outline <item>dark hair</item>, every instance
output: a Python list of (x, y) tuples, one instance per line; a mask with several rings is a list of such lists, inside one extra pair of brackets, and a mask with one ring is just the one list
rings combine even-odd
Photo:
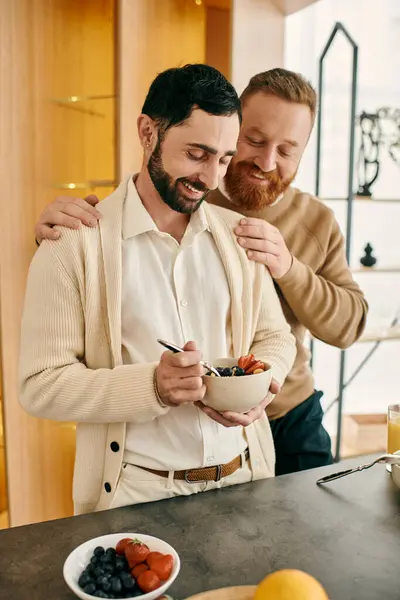
[(198, 108), (211, 115), (226, 116), (237, 114), (241, 123), (241, 104), (237, 93), (232, 85), (216, 68), (203, 64), (189, 64), (179, 68), (172, 68), (160, 73), (152, 83), (142, 108), (142, 112), (158, 123), (162, 131), (181, 124), (191, 116), (193, 109)]
[(310, 82), (305, 79), (301, 74), (281, 68), (275, 68), (268, 71), (257, 74), (252, 77), (248, 85), (242, 93), (241, 98), (242, 106), (245, 106), (247, 99), (257, 93), (262, 92), (266, 94), (274, 95), (278, 97), (293, 103), (303, 104), (309, 107), (313, 122), (314, 122), (317, 110), (317, 94)]

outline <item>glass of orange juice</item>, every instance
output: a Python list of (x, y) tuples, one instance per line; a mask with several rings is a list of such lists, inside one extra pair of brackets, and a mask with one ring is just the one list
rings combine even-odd
[[(400, 404), (393, 404), (388, 406), (388, 424), (387, 445), (387, 449), (388, 453), (392, 454), (400, 450)], [(391, 471), (391, 466), (387, 465), (388, 470)]]

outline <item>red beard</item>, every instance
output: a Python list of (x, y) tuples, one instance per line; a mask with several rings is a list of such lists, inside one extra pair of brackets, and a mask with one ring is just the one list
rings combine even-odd
[[(287, 179), (282, 179), (276, 170), (264, 173), (253, 163), (242, 161), (234, 165), (231, 163), (228, 168), (224, 181), (227, 193), (232, 201), (242, 208), (251, 211), (258, 212), (274, 203), (280, 195), (286, 191), (296, 176), (296, 173), (291, 177)], [(266, 184), (258, 184), (254, 183), (247, 178), (247, 175), (261, 175), (269, 182)]]

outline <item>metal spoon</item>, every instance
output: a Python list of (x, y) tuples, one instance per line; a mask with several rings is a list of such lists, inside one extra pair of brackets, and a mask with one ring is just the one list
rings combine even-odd
[[(157, 339), (158, 343), (159, 343), (166, 348), (171, 351), (175, 353), (184, 352), (184, 350), (178, 346), (163, 340)], [(207, 362), (205, 361), (200, 361), (200, 363), (203, 367), (209, 371), (210, 371), (216, 375), (216, 376), (221, 377), (220, 373), (212, 366)]]
[(369, 463), (350, 469), (334, 473), (317, 480), (317, 485), (327, 483), (340, 478), (351, 474), (357, 472), (370, 468), (378, 463), (391, 464), (400, 464), (400, 454), (384, 454), (377, 458), (373, 462)]

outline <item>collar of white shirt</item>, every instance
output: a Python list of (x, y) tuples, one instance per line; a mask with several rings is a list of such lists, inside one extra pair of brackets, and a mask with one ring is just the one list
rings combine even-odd
[[(147, 210), (143, 205), (136, 188), (135, 182), (136, 176), (134, 175), (129, 179), (125, 201), (124, 210), (124, 215), (122, 229), (122, 236), (124, 240), (151, 231), (160, 232)], [(206, 230), (210, 231), (206, 213), (202, 204), (197, 211), (191, 215), (189, 226), (193, 235), (200, 233)]]

